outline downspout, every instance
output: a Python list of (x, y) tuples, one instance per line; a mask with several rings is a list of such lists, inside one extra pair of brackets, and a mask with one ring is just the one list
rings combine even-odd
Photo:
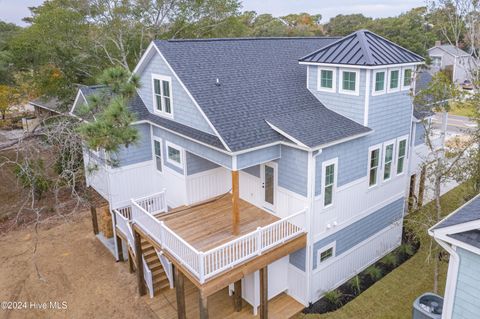
[(308, 151), (307, 182), (307, 195), (308, 207), (307, 232), (306, 259), (306, 272), (307, 288), (306, 290), (307, 294), (306, 307), (310, 302), (312, 297), (311, 294), (311, 277), (313, 265), (313, 228), (315, 218), (314, 214), (315, 196), (316, 165), (316, 161), (315, 160), (318, 155), (322, 153), (321, 149), (317, 151)]
[(453, 315), (454, 296), (456, 288), (458, 271), (460, 263), (460, 258), (454, 248), (442, 240), (438, 238), (432, 233), (434, 238), (436, 242), (450, 254), (450, 258), (447, 276), (447, 280), (445, 290), (443, 307), (442, 312), (442, 319), (451, 319)]

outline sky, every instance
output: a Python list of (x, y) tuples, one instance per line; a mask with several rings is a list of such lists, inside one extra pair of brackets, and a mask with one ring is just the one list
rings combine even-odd
[[(255, 11), (259, 13), (270, 13), (276, 16), (280, 16), (292, 13), (306, 12), (312, 14), (322, 14), (322, 22), (327, 22), (328, 19), (339, 14), (362, 13), (366, 16), (373, 17), (382, 17), (395, 16), (412, 8), (424, 5), (426, 0), (404, 0), (400, 1), (384, 0), (283, 0), (243, 0), (243, 10)], [(8, 22), (12, 22), (19, 25), (26, 25), (22, 21), (23, 17), (29, 16), (29, 12), (28, 7), (40, 5), (44, 0), (0, 0), (0, 19)]]

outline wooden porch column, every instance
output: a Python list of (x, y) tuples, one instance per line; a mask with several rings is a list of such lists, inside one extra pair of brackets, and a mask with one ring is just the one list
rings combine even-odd
[(146, 289), (144, 279), (143, 266), (142, 253), (143, 255), (141, 244), (141, 235), (134, 229), (134, 237), (136, 264), (136, 271), (137, 277), (138, 291), (140, 296), (142, 296), (146, 294)]
[(99, 232), (97, 216), (95, 205), (94, 207), (92, 204), (91, 209), (91, 214), (93, 230), (93, 231), (96, 236)]
[(117, 250), (118, 254), (118, 260), (122, 262), (124, 261), (123, 251), (122, 238), (120, 236), (116, 235)]
[(242, 285), (241, 280), (239, 280), (234, 283), (234, 293), (233, 298), (234, 304), (234, 308), (236, 312), (240, 312), (242, 308)]
[(268, 319), (268, 266), (264, 266), (266, 267), (259, 269), (260, 275), (260, 319)]
[(186, 319), (185, 297), (184, 284), (184, 278), (183, 274), (179, 271), (177, 267), (175, 267), (174, 270), (174, 279), (176, 292), (177, 306), (177, 313), (178, 319)]
[(208, 314), (208, 305), (207, 300), (208, 302), (208, 296), (204, 295), (200, 290), (199, 295), (199, 310), (200, 314), (199, 318), (202, 319), (208, 319), (209, 315)]
[(128, 250), (128, 258), (129, 268), (129, 272), (132, 273), (134, 272), (134, 268), (133, 257), (130, 252), (130, 250)]
[(233, 171), (231, 172), (232, 178), (232, 231), (234, 235), (238, 235), (239, 233), (239, 222), (240, 218), (239, 213), (239, 172), (237, 171)]

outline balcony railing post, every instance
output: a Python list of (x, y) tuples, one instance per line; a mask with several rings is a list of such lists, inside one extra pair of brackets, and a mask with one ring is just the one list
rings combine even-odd
[(166, 213), (167, 209), (166, 196), (166, 188), (165, 188), (161, 191), (163, 192), (162, 201), (162, 205), (163, 211), (165, 211)]
[(261, 255), (262, 251), (262, 231), (261, 233), (262, 228), (261, 227), (257, 227), (257, 231), (256, 229), (257, 235), (257, 254), (260, 255)]
[(199, 270), (199, 277), (200, 283), (202, 283), (203, 284), (205, 280), (205, 256), (203, 252), (199, 252), (198, 254)]
[(162, 248), (164, 248), (165, 242), (165, 228), (164, 221), (160, 221), (160, 241), (161, 241), (160, 243)]

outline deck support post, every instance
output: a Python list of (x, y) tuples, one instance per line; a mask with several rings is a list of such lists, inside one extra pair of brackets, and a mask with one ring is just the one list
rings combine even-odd
[(185, 295), (184, 284), (184, 277), (182, 273), (178, 270), (178, 267), (174, 267), (174, 278), (176, 293), (177, 307), (177, 311), (178, 319), (186, 319)]
[(204, 295), (200, 290), (199, 295), (199, 311), (200, 313), (199, 318), (202, 319), (208, 319), (209, 315), (208, 314), (208, 305), (207, 300), (208, 302), (208, 296)]
[(268, 266), (265, 266), (259, 270), (260, 274), (260, 319), (268, 319)]
[(116, 237), (117, 249), (118, 257), (118, 261), (124, 262), (123, 250), (122, 239), (117, 233)]
[(131, 253), (130, 254), (130, 250), (128, 250), (128, 260), (129, 268), (129, 272), (132, 273), (134, 272), (134, 268), (133, 257)]
[(90, 207), (91, 213), (92, 223), (94, 235), (97, 235), (99, 232), (97, 216), (96, 207), (92, 205), (91, 204), (91, 209)]
[(231, 171), (232, 179), (232, 231), (234, 235), (238, 235), (239, 233), (239, 222), (240, 218), (239, 213), (239, 173), (236, 169), (236, 171)]
[(242, 284), (241, 279), (234, 283), (234, 292), (233, 296), (234, 308), (236, 312), (240, 312), (242, 308)]
[(134, 242), (135, 246), (136, 268), (137, 279), (138, 289), (139, 295), (142, 296), (146, 294), (146, 289), (144, 279), (143, 266), (143, 262), (142, 255), (143, 255), (141, 243), (141, 235), (134, 229)]

